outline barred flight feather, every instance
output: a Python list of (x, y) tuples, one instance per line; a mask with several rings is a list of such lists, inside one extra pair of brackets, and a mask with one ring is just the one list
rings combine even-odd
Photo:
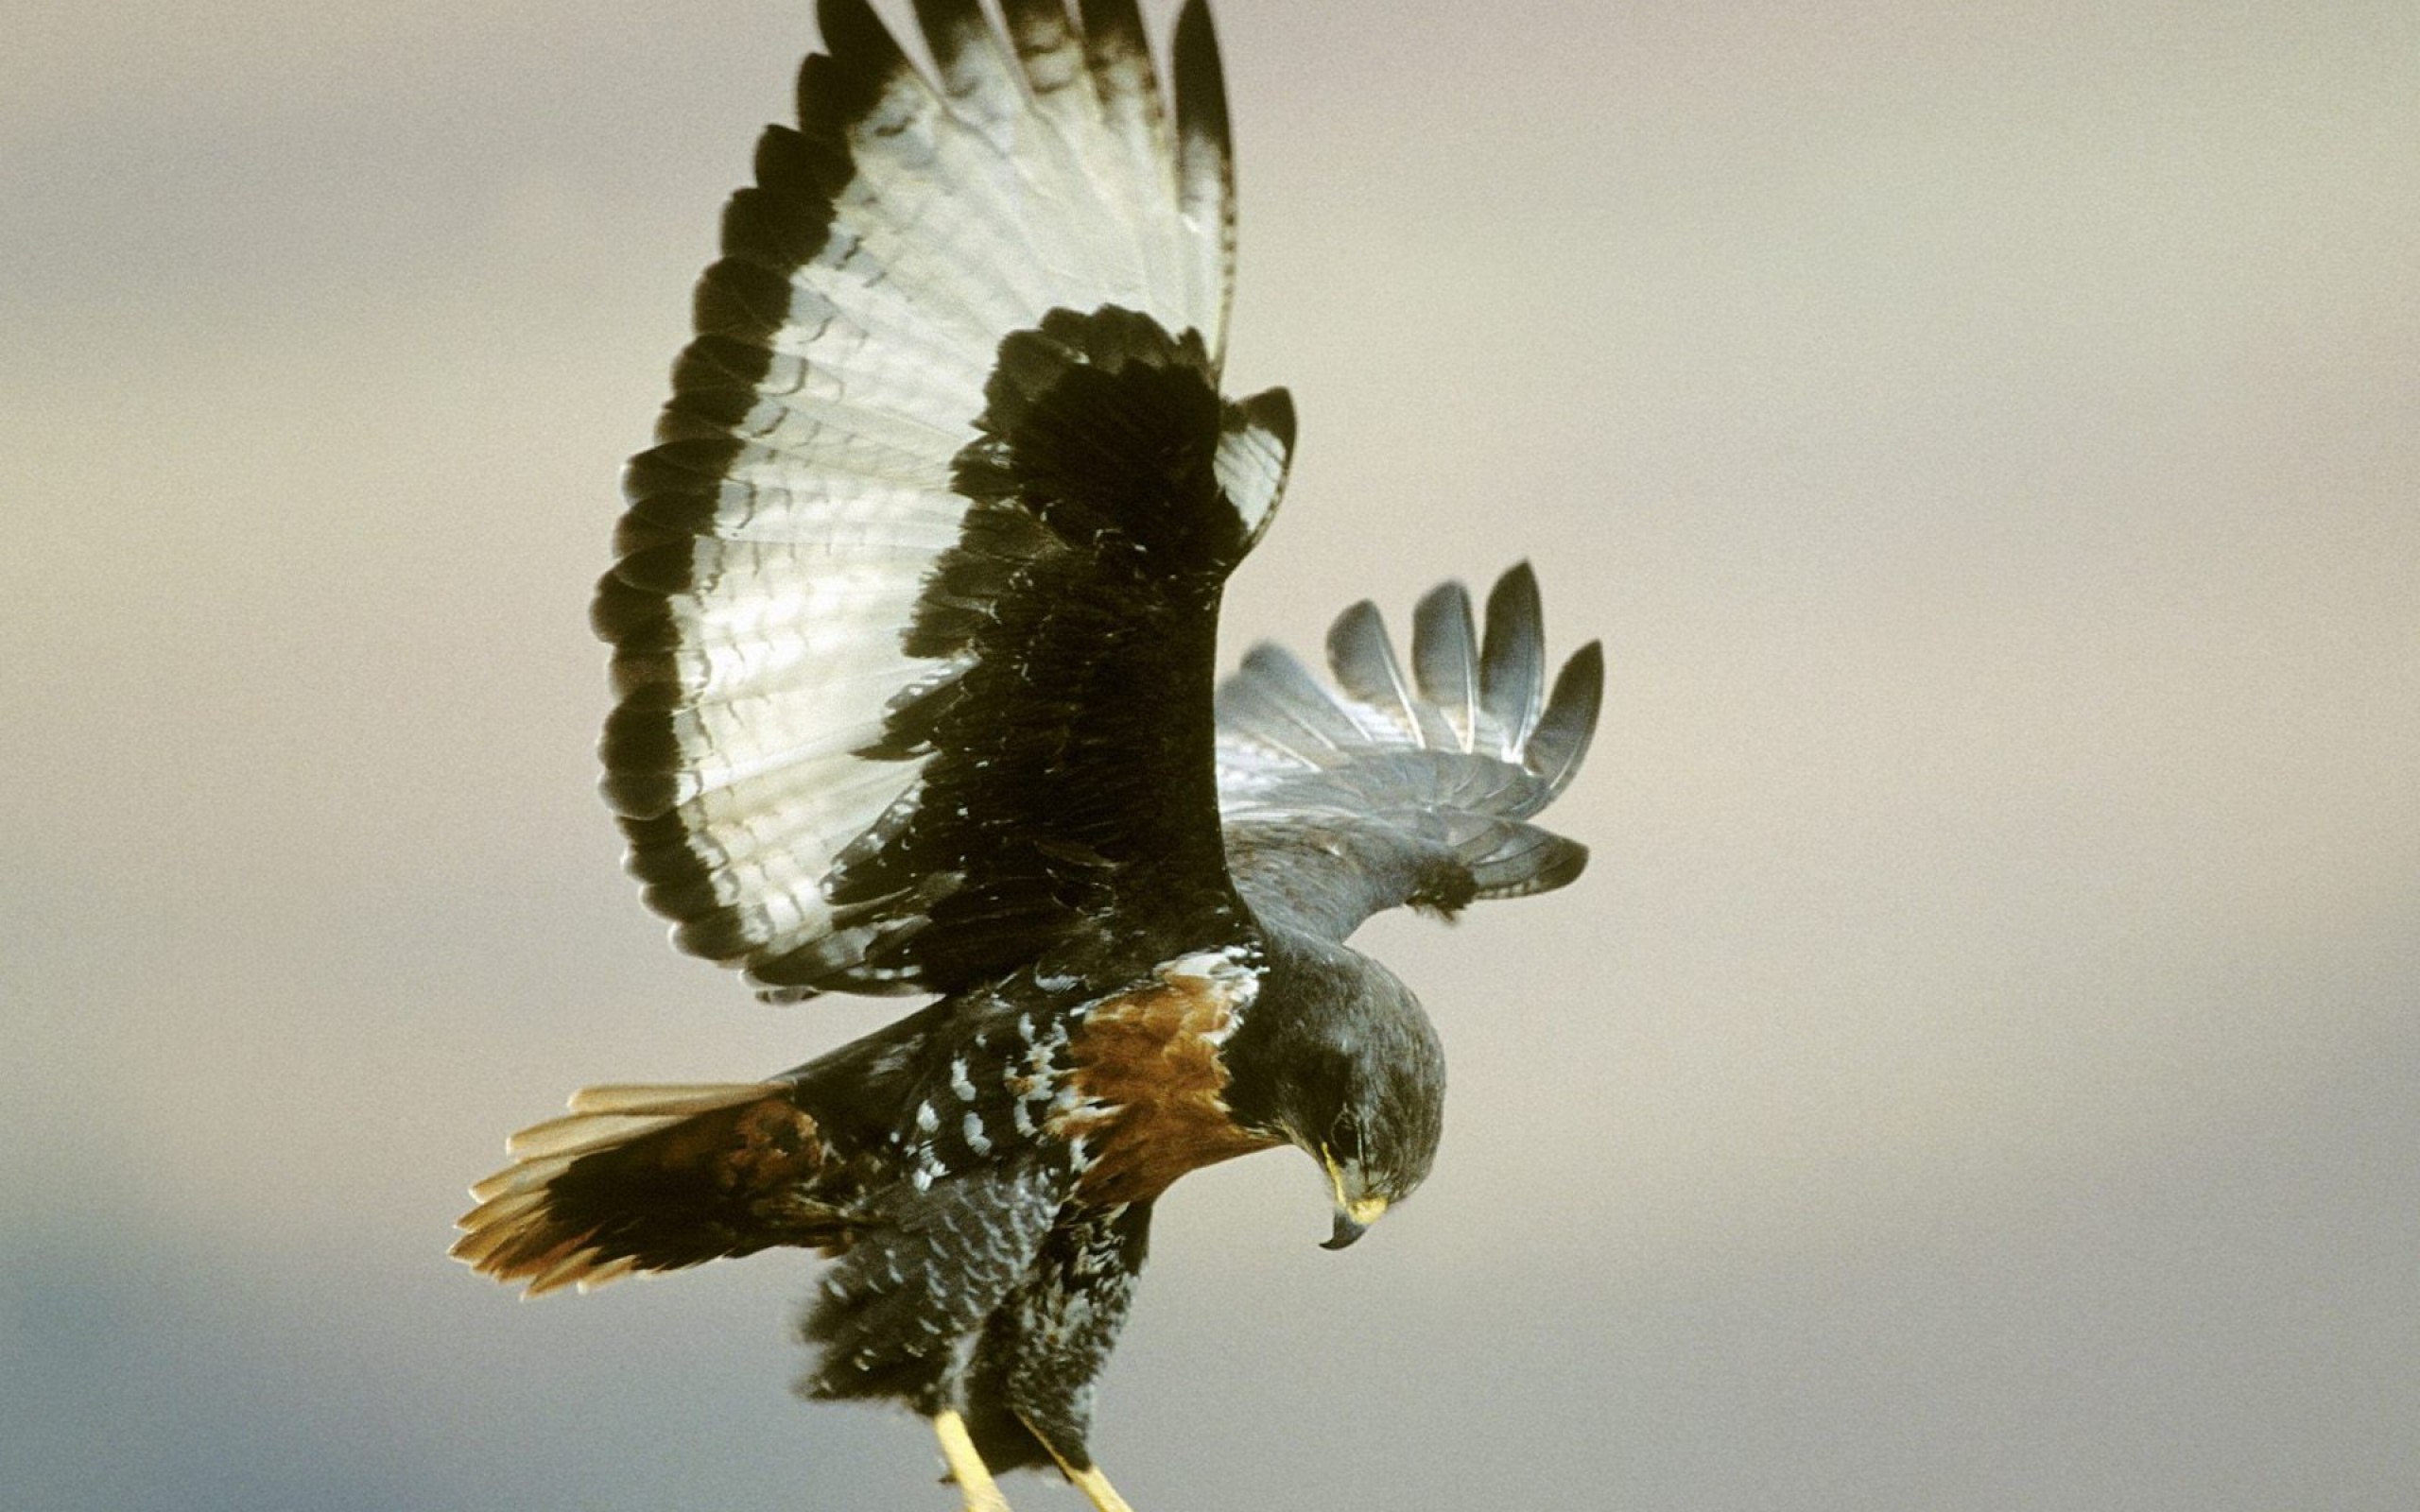
[[(1191, 6), (1177, 29), (1170, 111), (1132, 0), (1086, 0), (1076, 16), (1048, 0), (1004, 5), (1005, 36), (976, 0), (925, 0), (917, 10), (936, 74), (926, 78), (863, 0), (828, 0), (819, 9), (825, 47), (800, 70), (797, 126), (769, 128), (723, 220), (723, 254), (699, 282), (695, 339), (679, 361), (654, 448), (630, 463), (615, 567), (599, 585), (593, 620), (614, 647), (618, 705), (603, 738), (604, 791), (631, 840), (628, 865), (683, 948), (741, 968), (779, 995), (950, 987), (963, 967), (895, 954), (925, 922), (915, 911), (958, 889), (965, 846), (913, 821), (951, 728), (899, 729), (915, 711), (944, 709), (985, 655), (1038, 654), (1021, 642), (940, 644), (950, 615), (1014, 621), (1032, 614), (991, 559), (1015, 536), (990, 524), (978, 547), (965, 459), (1060, 400), (1002, 377), (1002, 362), (1052, 321), (1076, 343), (1050, 369), (1200, 370), (1207, 485), (1123, 506), (1237, 522), (1180, 539), (1213, 554), (1174, 567), (1214, 585), (1267, 524), (1285, 480), (1293, 420), (1282, 394), (1226, 405), (1216, 397), (1232, 263), (1232, 180), (1220, 64), (1205, 13)], [(872, 871), (930, 876), (835, 895), (843, 856), (866, 856), (871, 842), (915, 843), (919, 854)], [(1194, 379), (1115, 379), (1146, 427), (1197, 423), (1166, 409)], [(994, 919), (1038, 917), (1038, 902), (1004, 903), (1001, 888), (1064, 892), (1046, 879), (976, 876)], [(1046, 712), (1046, 719), (1137, 717), (1137, 707)], [(1080, 569), (1097, 594), (1123, 571), (1105, 559)], [(977, 680), (993, 701), (1012, 697), (1005, 683)], [(990, 708), (1003, 724), (1033, 723), (1010, 707)]]

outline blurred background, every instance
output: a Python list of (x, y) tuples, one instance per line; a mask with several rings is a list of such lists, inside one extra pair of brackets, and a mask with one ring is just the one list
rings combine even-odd
[[(1613, 667), (1600, 742), (1555, 820), (1596, 850), (1589, 876), (1553, 898), (1366, 932), (1439, 1019), (1457, 1083), (1436, 1178), (1359, 1248), (1330, 1256), (1319, 1174), (1275, 1154), (1193, 1177), (1162, 1205), (1155, 1266), (1107, 1385), (1097, 1447), (1142, 1510), (2402, 1508), (2420, 1483), (2420, 12), (2404, 0), (1986, 6), (1219, 0), (1242, 165), (1243, 260), (1229, 387), (1293, 387), (1304, 434), (1286, 517), (1231, 593), (1228, 657), (1264, 634), (1310, 648), (1338, 608), (1534, 559), (1558, 650), (1601, 635)], [(812, 1265), (785, 1255), (527, 1306), (442, 1257), (466, 1186), (579, 1083), (748, 1077), (797, 1062), (879, 1021), (880, 1005), (773, 1009), (669, 949), (624, 879), (592, 778), (603, 658), (583, 626), (626, 454), (645, 442), (718, 213), (814, 33), (805, 3), (18, 4), (0, 93), (0, 1505), (35, 1511), (951, 1507), (911, 1418), (793, 1402), (789, 1320)], [(1027, 1479), (1019, 1507), (1080, 1507), (1071, 1489)]]

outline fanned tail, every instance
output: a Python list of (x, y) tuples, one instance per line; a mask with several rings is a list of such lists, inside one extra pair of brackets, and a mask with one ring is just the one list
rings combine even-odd
[(790, 1082), (598, 1086), (573, 1093), (568, 1114), (526, 1128), (507, 1141), (512, 1163), (470, 1189), (478, 1204), (456, 1222), (464, 1232), (449, 1253), (498, 1280), (522, 1283), (530, 1297), (573, 1285), (583, 1292), (634, 1271), (672, 1270), (783, 1245), (833, 1248), (846, 1242), (850, 1176), (815, 1118), (798, 1105)]

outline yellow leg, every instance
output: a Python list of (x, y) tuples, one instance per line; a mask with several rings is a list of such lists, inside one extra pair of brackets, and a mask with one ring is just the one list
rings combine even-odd
[(951, 1476), (963, 1495), (965, 1512), (1011, 1512), (1002, 1493), (975, 1448), (961, 1416), (954, 1410), (945, 1410), (931, 1419)]
[[(1116, 1491), (1098, 1466), (1079, 1469), (1071, 1466), (1053, 1449), (1051, 1452), (1066, 1478), (1083, 1493), (1098, 1512), (1132, 1512), (1131, 1506)], [(1034, 1435), (1048, 1448), (1048, 1438), (1038, 1433)]]
[(1070, 1469), (1062, 1465), (1068, 1478), (1091, 1502), (1098, 1512), (1132, 1512), (1132, 1508), (1115, 1489), (1098, 1467), (1082, 1470)]

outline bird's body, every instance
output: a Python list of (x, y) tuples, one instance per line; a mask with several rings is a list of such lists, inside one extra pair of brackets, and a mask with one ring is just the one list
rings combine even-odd
[(1281, 390), (1233, 403), (1219, 392), (1231, 246), (1226, 123), (1216, 45), (1198, 2), (1179, 23), (1171, 128), (1131, 0), (1008, 0), (1003, 38), (971, 0), (919, 4), (939, 80), (925, 79), (860, 0), (825, 0), (824, 46), (801, 74), (801, 129), (767, 132), (754, 186), (734, 198), (655, 447), (631, 463), (616, 560), (596, 601), (622, 700), (606, 727), (606, 793), (631, 842), (631, 868), (684, 948), (740, 968), (778, 1000), (830, 990), (933, 993), (934, 1003), (796, 1070), (758, 1083), (594, 1088), (512, 1143), (513, 1164), (477, 1186), (458, 1255), (534, 1293), (788, 1246), (834, 1256), (804, 1325), (819, 1352), (811, 1395), (901, 1400), (931, 1418), (971, 1508), (999, 1504), (992, 1470), (1056, 1464), (1103, 1509), (1122, 1507), (1088, 1451), (1093, 1383), (1128, 1312), (1156, 1198), (1192, 1169), (1286, 1143), (1314, 1155), (1332, 1184), (1339, 1247), (1426, 1177), (1442, 1130), (1443, 1051), (1412, 993), (1343, 940), (1373, 912), (1541, 891), (1577, 876), (1584, 850), (1527, 822), (1571, 778), (1594, 726), (1601, 671), (1592, 644), (1547, 689), (1536, 592), (1526, 567), (1505, 575), (1479, 627), (1458, 584), (1421, 601), (1409, 675), (1366, 603), (1340, 619), (1328, 644), (1339, 693), (1270, 646), (1213, 689), (1222, 583), (1270, 524), (1292, 451), (1293, 410)]

